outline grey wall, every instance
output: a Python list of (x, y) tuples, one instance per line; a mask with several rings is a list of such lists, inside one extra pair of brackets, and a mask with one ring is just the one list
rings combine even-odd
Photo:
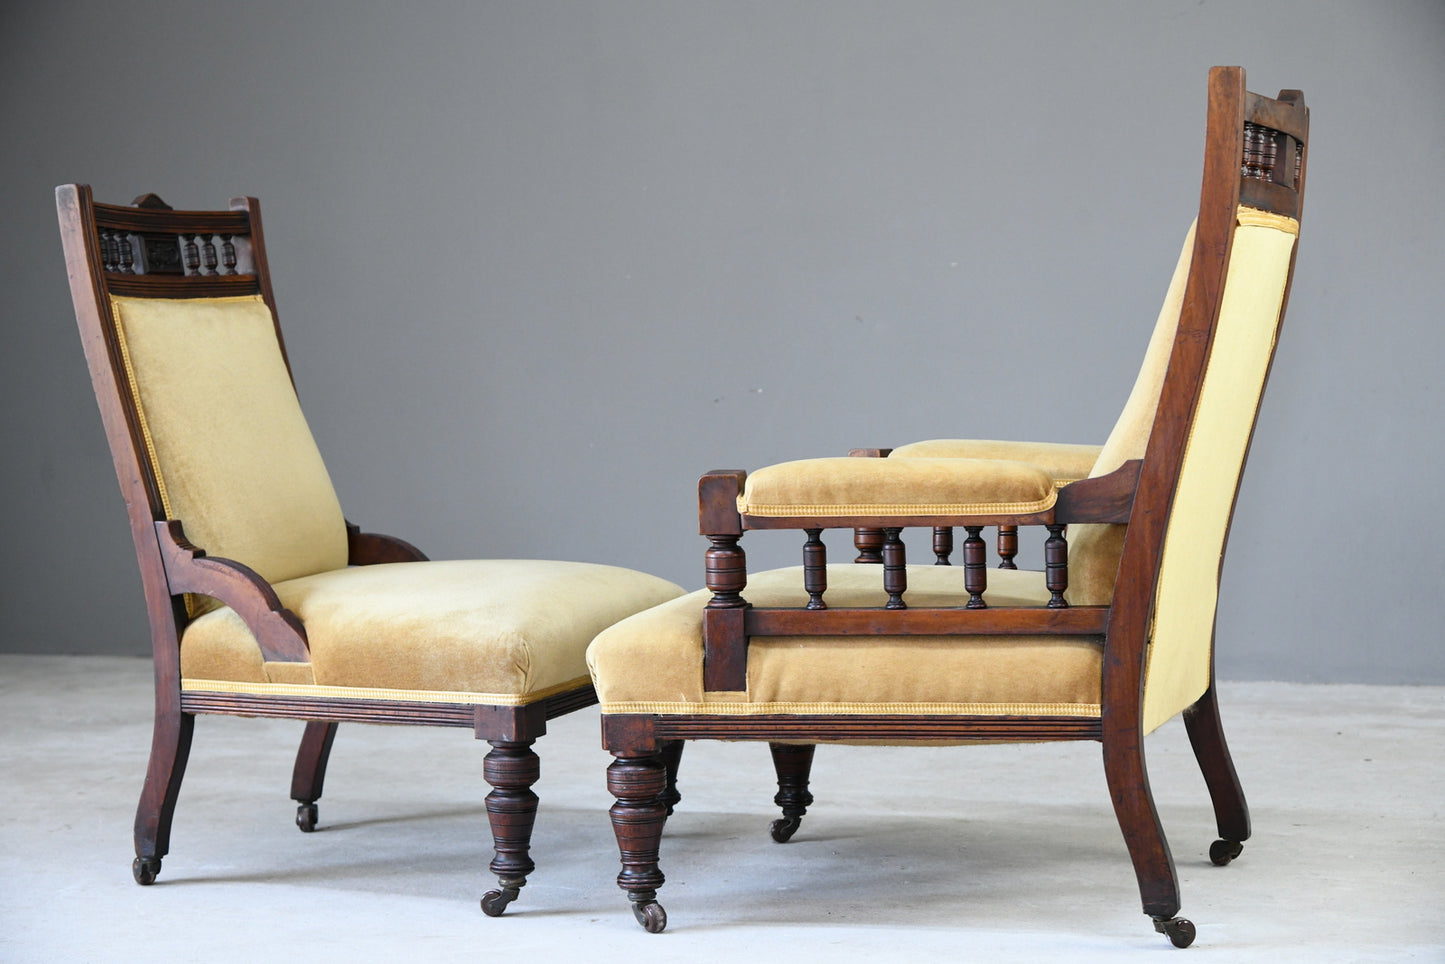
[[(444, 557), (541, 555), (623, 563), (700, 585), (702, 544), (695, 532), (695, 479), (702, 472), (945, 435), (1101, 442), (1126, 395), (1197, 195), (1207, 67), (1243, 63), (1253, 90), (1303, 87), (1314, 112), (1310, 194), (1289, 318), (1238, 508), (1220, 608), (1222, 676), (1298, 680), (1445, 682), (1439, 634), (1441, 428), (1441, 165), (1445, 152), (1445, 4), (1278, 1), (1267, 3), (305, 3), (51, 2), (0, 6), (0, 181), (5, 187), (0, 447), (4, 453), (0, 650), (144, 653), (148, 645), (134, 557), (73, 323), (53, 213), (53, 186), (77, 179), (111, 202), (155, 190), (177, 207), (222, 206), (233, 193), (262, 198), (281, 314), (303, 402), (350, 517)], [(798, 540), (758, 533), (747, 542), (756, 563), (793, 563)]]

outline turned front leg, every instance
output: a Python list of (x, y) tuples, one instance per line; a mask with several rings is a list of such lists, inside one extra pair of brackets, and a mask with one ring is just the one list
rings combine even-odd
[(499, 878), (499, 889), (488, 892), (481, 900), (482, 909), (489, 916), (499, 916), (508, 904), (515, 899), (535, 866), (529, 855), (530, 842), (539, 800), (530, 788), (540, 776), (540, 761), (531, 748), (533, 741), (515, 742), (489, 741), (493, 749), (484, 758), (484, 777), (493, 788), (485, 801), (494, 841), (495, 857), (489, 868)]
[(666, 880), (658, 866), (660, 842), (667, 814), (662, 798), (667, 785), (666, 767), (659, 755), (627, 756), (615, 753), (616, 759), (607, 770), (607, 787), (616, 799), (609, 813), (618, 845), (622, 868), (617, 879), (618, 885), (627, 892), (636, 919), (650, 933), (659, 933), (666, 927), (666, 913), (657, 901), (657, 890)]

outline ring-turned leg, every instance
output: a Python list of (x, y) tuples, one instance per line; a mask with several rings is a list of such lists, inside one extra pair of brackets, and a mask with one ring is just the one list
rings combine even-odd
[(194, 715), (158, 708), (154, 725), (152, 747), (145, 781), (137, 810), (134, 827), (135, 860), (132, 867), (134, 879), (141, 885), (152, 885), (160, 871), (162, 859), (168, 852), (172, 820), (190, 749), (194, 723)]
[(534, 740), (513, 742), (489, 741), (492, 749), (484, 758), (484, 777), (493, 789), (485, 800), (496, 854), (489, 868), (499, 878), (499, 889), (490, 891), (481, 898), (481, 907), (488, 916), (499, 916), (516, 896), (535, 866), (528, 853), (538, 802), (531, 788), (540, 776), (540, 761), (531, 748)]
[(1156, 930), (1167, 935), (1176, 947), (1186, 947), (1194, 940), (1195, 928), (1190, 921), (1176, 916), (1180, 907), (1178, 880), (1171, 854), (1152, 798), (1145, 762), (1141, 734), (1137, 728), (1111, 728), (1106, 724), (1103, 743), (1105, 772), (1117, 818), (1135, 870), (1144, 913), (1153, 918)]
[(617, 880), (619, 886), (627, 892), (636, 919), (650, 933), (659, 933), (666, 927), (666, 912), (656, 900), (657, 890), (666, 880), (658, 867), (659, 848), (667, 813), (661, 798), (667, 782), (666, 766), (660, 755), (630, 756), (614, 753), (616, 758), (607, 770), (607, 787), (616, 799), (609, 813), (618, 844), (622, 868)]
[(802, 818), (814, 799), (808, 788), (810, 772), (816, 748), (813, 744), (790, 744), (770, 743), (769, 746), (776, 772), (779, 789), (773, 802), (782, 809), (783, 817), (773, 822), (770, 828), (771, 837), (778, 843), (787, 842), (799, 828)]
[(1248, 807), (1226, 743), (1219, 715), (1216, 691), (1212, 684), (1202, 697), (1184, 713), (1186, 729), (1213, 803), (1219, 837), (1210, 848), (1211, 862), (1221, 866), (1228, 864), (1242, 852), (1243, 841), (1249, 839), (1251, 828)]
[(296, 817), (297, 826), (304, 832), (313, 832), (318, 825), (319, 813), (316, 801), (321, 797), (327, 764), (337, 729), (337, 723), (310, 721), (306, 725), (294, 764), (291, 795), (298, 805)]

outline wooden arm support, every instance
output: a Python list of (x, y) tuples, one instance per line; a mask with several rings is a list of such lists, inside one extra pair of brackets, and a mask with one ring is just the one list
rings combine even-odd
[(1083, 523), (1127, 523), (1130, 519), (1142, 464), (1142, 460), (1129, 460), (1111, 473), (1095, 478), (1084, 479), (1068, 484), (1060, 490), (1054, 509), (1055, 521), (1062, 524)]
[(417, 548), (404, 540), (383, 534), (362, 532), (357, 525), (347, 522), (348, 564), (357, 566), (401, 562), (427, 561), (428, 557)]
[(164, 569), (171, 593), (197, 593), (218, 599), (237, 613), (253, 634), (266, 662), (310, 662), (306, 632), (300, 619), (282, 605), (273, 588), (252, 569), (236, 561), (207, 557), (204, 551), (186, 541), (181, 522), (174, 520), (162, 520), (155, 523)]

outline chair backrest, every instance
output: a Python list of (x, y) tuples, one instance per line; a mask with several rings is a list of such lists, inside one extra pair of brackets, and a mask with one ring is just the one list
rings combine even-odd
[[(175, 212), (151, 194), (129, 207), (95, 204), (86, 185), (57, 188), (57, 201), (76, 314), (150, 599), (169, 596), (159, 564), (156, 521), (179, 520), (186, 540), (210, 556), (236, 560), (271, 583), (346, 566), (348, 555), (346, 524), (327, 471), (299, 406), (274, 309), (257, 201), (233, 198), (231, 211)], [(216, 603), (197, 596), (185, 600), (191, 616)]]
[[(1298, 91), (1282, 91), (1276, 100), (1246, 92), (1241, 68), (1216, 68), (1211, 73), (1205, 168), (1198, 220), (1178, 271), (1135, 391), (1094, 472), (1103, 475), (1130, 457), (1144, 460), (1128, 530), (1080, 527), (1070, 541), (1086, 553), (1109, 538), (1122, 538), (1110, 625), (1110, 647), (1138, 657), (1115, 669), (1114, 687), (1142, 687), (1141, 723), (1146, 732), (1194, 703), (1212, 683), (1214, 622), (1220, 571), (1233, 508), (1292, 279), (1307, 160), (1308, 112)], [(1163, 343), (1168, 345), (1167, 365), (1160, 376)], [(1137, 430), (1147, 420), (1147, 435)]]

